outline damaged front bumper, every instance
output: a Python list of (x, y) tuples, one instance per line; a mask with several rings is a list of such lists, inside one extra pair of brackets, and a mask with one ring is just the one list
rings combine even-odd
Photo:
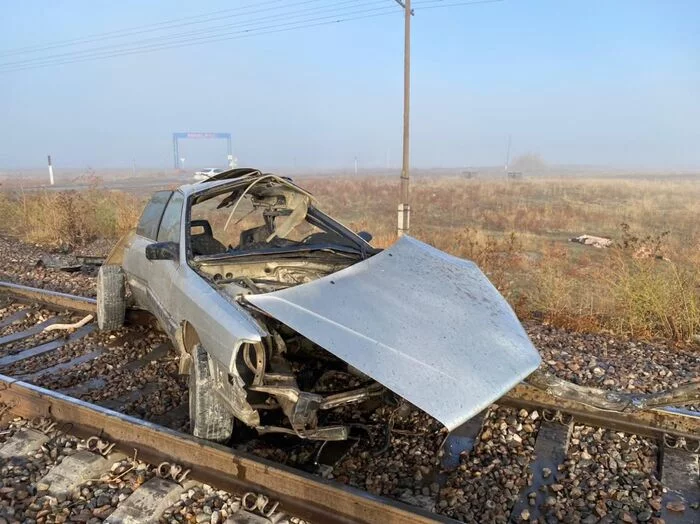
[(267, 374), (265, 377), (270, 383), (258, 386), (251, 386), (248, 390), (266, 393), (274, 396), (291, 424), (292, 429), (262, 426), (256, 428), (260, 433), (281, 432), (295, 434), (303, 438), (314, 440), (344, 440), (348, 438), (349, 430), (348, 426), (340, 426), (318, 427), (318, 410), (328, 410), (350, 404), (362, 402), (382, 394), (385, 389), (380, 385), (375, 383), (369, 386), (326, 396), (299, 390), (293, 377), (286, 375)]
[[(256, 364), (250, 363), (255, 372), (252, 385), (246, 387), (240, 377), (230, 375), (225, 367), (213, 359), (209, 359), (211, 376), (214, 380), (214, 390), (222, 399), (238, 419), (257, 430), (259, 434), (282, 433), (294, 435), (308, 440), (346, 440), (349, 435), (349, 427), (344, 425), (318, 427), (318, 411), (328, 410), (365, 401), (383, 394), (386, 388), (377, 383), (364, 387), (342, 392), (325, 395), (300, 390), (294, 376), (289, 373), (264, 373), (265, 363), (264, 352), (256, 351)], [(259, 410), (253, 408), (247, 401), (247, 391), (269, 394), (278, 404), (265, 406), (268, 409), (282, 408), (284, 415), (288, 418), (291, 428), (277, 426), (261, 425)]]

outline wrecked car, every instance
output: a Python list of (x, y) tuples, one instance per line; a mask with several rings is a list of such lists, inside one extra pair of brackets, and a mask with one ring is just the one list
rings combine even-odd
[[(321, 415), (351, 404), (401, 397), (434, 417), (451, 431), (495, 401), (538, 367), (540, 358), (508, 304), (473, 262), (456, 258), (406, 235), (384, 251), (371, 247), (369, 233), (355, 233), (320, 210), (314, 197), (289, 179), (253, 169), (236, 169), (216, 175), (207, 181), (155, 193), (146, 206), (135, 230), (120, 241), (98, 273), (98, 321), (100, 329), (117, 329), (123, 324), (126, 306), (145, 309), (154, 315), (180, 353), (180, 373), (189, 374), (189, 405), (193, 435), (218, 442), (230, 439), (236, 420), (260, 433), (283, 433), (314, 440), (343, 440), (348, 438), (351, 424)], [(333, 388), (338, 375), (351, 378), (352, 387)]]

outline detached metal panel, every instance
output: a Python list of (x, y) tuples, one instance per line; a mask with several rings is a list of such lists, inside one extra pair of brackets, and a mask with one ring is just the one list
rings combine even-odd
[(451, 256), (408, 236), (403, 236), (390, 248), (364, 261), (310, 283), (266, 294), (245, 296), (248, 301), (384, 385), (436, 418), (451, 431), (507, 392), (539, 366), (540, 357), (509, 305), (474, 263)]

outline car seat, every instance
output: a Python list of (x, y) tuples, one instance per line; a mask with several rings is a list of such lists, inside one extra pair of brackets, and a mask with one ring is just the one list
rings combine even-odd
[(202, 233), (190, 235), (190, 244), (194, 256), (203, 256), (224, 253), (226, 250), (226, 246), (214, 238), (210, 223), (206, 220), (192, 220), (190, 223), (191, 230), (200, 226), (203, 230)]

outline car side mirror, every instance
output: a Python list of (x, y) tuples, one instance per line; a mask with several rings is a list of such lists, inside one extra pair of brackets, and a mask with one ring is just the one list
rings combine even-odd
[(146, 246), (145, 253), (147, 259), (152, 261), (155, 260), (170, 260), (177, 261), (179, 258), (179, 244), (175, 242), (156, 242)]
[(358, 236), (368, 243), (372, 240), (373, 236), (372, 234), (366, 231), (362, 231), (358, 233)]

